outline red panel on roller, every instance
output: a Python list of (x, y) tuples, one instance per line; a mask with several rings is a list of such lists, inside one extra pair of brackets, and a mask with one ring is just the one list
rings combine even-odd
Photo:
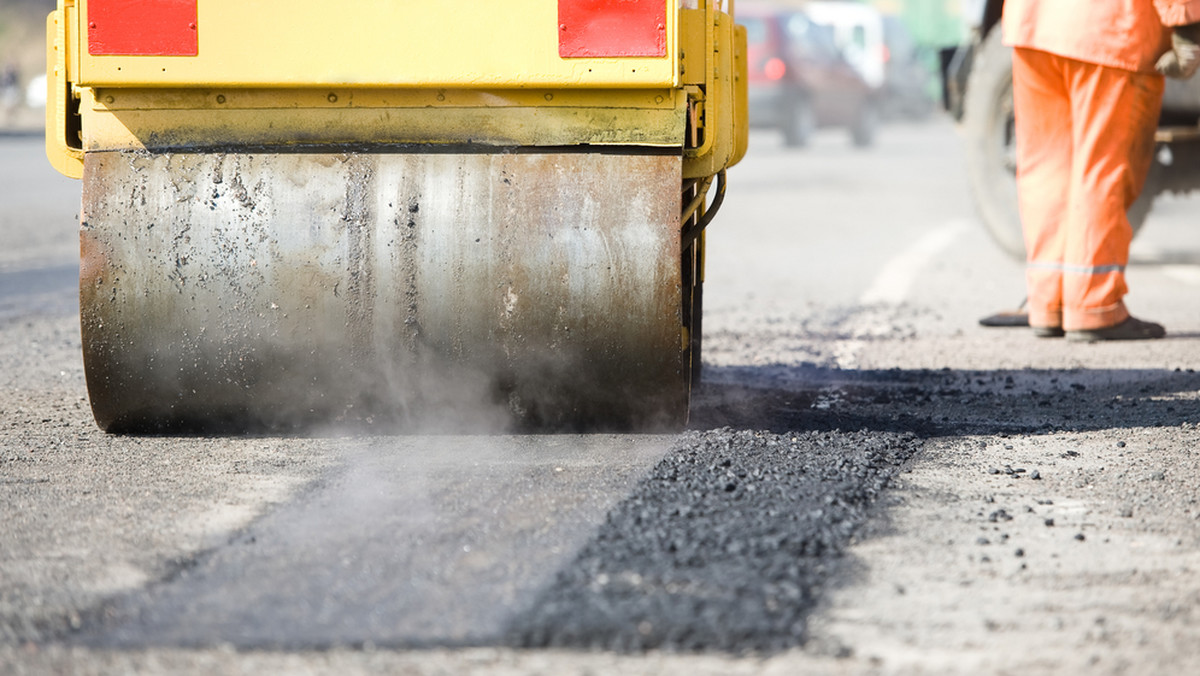
[(660, 57), (666, 55), (666, 0), (559, 0), (558, 7), (559, 56), (564, 57)]
[(90, 55), (129, 55), (194, 56), (198, 55), (197, 0), (89, 0), (87, 7), (88, 51)]

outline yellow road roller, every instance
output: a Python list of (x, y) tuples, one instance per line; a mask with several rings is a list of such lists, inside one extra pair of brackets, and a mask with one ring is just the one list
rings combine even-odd
[(733, 0), (354, 0), (60, 0), (47, 22), (48, 67), (47, 154), (56, 170), (82, 180), (80, 302), (84, 365), (93, 413), (100, 427), (113, 433), (205, 429), (288, 429), (328, 423), (383, 425), (390, 429), (668, 430), (686, 423), (691, 385), (698, 375), (705, 229), (725, 191), (725, 169), (739, 161), (746, 147), (745, 36), (734, 20)]

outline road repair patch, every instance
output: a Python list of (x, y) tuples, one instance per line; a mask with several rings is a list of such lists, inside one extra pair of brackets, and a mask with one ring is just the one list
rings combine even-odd
[(562, 647), (636, 651), (652, 649), (771, 652), (801, 646), (806, 638), (806, 622), (835, 563), (885, 487), (922, 445), (913, 433), (815, 431), (778, 434), (725, 428), (686, 434), (629, 497), (612, 510), (592, 540), (529, 609), (512, 621), (509, 640), (522, 647)]

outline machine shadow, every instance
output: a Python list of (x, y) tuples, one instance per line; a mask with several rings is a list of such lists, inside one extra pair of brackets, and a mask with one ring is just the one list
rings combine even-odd
[(1173, 426), (1196, 420), (1196, 406), (1178, 398), (1200, 390), (1200, 375), (1192, 369), (1141, 369), (903, 370), (899, 369), (848, 371), (805, 363), (787, 371), (784, 385), (762, 387), (756, 384), (780, 379), (780, 367), (709, 368), (706, 373), (708, 380), (694, 397), (690, 429), (703, 430), (724, 427), (767, 430), (778, 433), (808, 430), (871, 430), (881, 432), (911, 432), (922, 437), (1091, 431), (1136, 426)]
[[(532, 597), (512, 595), (496, 615), (467, 636), (432, 631), (426, 638), (398, 637), (385, 625), (383, 639), (335, 641), (319, 632), (292, 647), (237, 635), (237, 623), (230, 624), (233, 644), (246, 649), (331, 649), (336, 647), (435, 650), (472, 647), (552, 648), (638, 654), (647, 651), (767, 655), (791, 649), (828, 650), (829, 646), (813, 646), (809, 620), (835, 590), (863, 575), (862, 563), (849, 553), (851, 545), (889, 530), (889, 485), (922, 453), (927, 440), (957, 436), (1035, 434), (1195, 423), (1200, 374), (1181, 370), (903, 370), (845, 371), (813, 364), (784, 368), (778, 366), (713, 368), (694, 398), (691, 428), (674, 438), (657, 464), (628, 491), (561, 566), (539, 570)], [(128, 645), (109, 637), (106, 604), (85, 620), (84, 644), (133, 649), (163, 641), (136, 633)], [(258, 556), (240, 542), (225, 549), (234, 563), (224, 574), (245, 575), (243, 556)], [(186, 576), (203, 583), (208, 559), (223, 555), (216, 551), (189, 563)], [(380, 499), (374, 513), (362, 513), (363, 522), (396, 517), (389, 501)], [(193, 595), (180, 592), (187, 631), (199, 632), (190, 619)], [(479, 585), (510, 585), (501, 574), (476, 579)], [(345, 500), (328, 499), (311, 509), (322, 515)], [(356, 479), (343, 485), (355, 495), (370, 495)], [(361, 617), (362, 607), (348, 606), (337, 611)], [(323, 586), (302, 577), (286, 584)], [(141, 596), (127, 601), (139, 613)], [(374, 466), (364, 466), (362, 476), (373, 476)], [(370, 603), (397, 602), (383, 595)], [(288, 538), (264, 537), (283, 546)], [(240, 537), (253, 542), (253, 529)]]
[(1089, 371), (1084, 369), (999, 371), (908, 370), (844, 371), (809, 364), (781, 371), (780, 367), (709, 369), (709, 380), (694, 397), (691, 428), (628, 497), (614, 507), (592, 538), (528, 608), (511, 618), (505, 634), (510, 645), (639, 653), (646, 650), (767, 654), (809, 646), (809, 618), (835, 590), (862, 575), (862, 564), (847, 553), (851, 543), (890, 530), (887, 486), (934, 437), (1040, 434), (1141, 426), (1172, 426), (1195, 421), (1200, 374), (1190, 371), (1144, 370)]

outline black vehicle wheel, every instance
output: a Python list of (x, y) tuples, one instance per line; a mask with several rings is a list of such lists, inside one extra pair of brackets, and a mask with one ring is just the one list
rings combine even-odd
[(691, 294), (691, 305), (688, 356), (688, 361), (690, 368), (689, 381), (692, 388), (698, 387), (702, 380), (703, 300), (703, 279), (696, 279)]
[(806, 146), (816, 126), (816, 119), (810, 102), (807, 97), (799, 96), (792, 99), (788, 105), (783, 117), (783, 124), (781, 130), (783, 134), (784, 142), (787, 147), (801, 147)]
[(863, 148), (870, 147), (874, 142), (880, 118), (879, 105), (872, 101), (867, 101), (862, 106), (850, 130), (852, 143), (856, 147)]
[[(1005, 252), (1019, 260), (1025, 260), (1025, 248), (1017, 200), (1015, 122), (1012, 92), (1012, 49), (1002, 44), (1000, 30), (994, 29), (986, 36), (975, 55), (968, 81), (964, 103), (963, 128), (966, 138), (966, 154), (969, 183), (981, 218), (990, 235)], [(1128, 217), (1135, 233), (1141, 228), (1149, 212), (1163, 169), (1156, 161), (1141, 196), (1129, 210)]]
[[(684, 364), (688, 371), (689, 388), (698, 388), (702, 378), (703, 298), (703, 274), (705, 238), (702, 232), (694, 241), (682, 250), (681, 265), (681, 290), (683, 327), (687, 329), (687, 343), (685, 347)], [(698, 213), (685, 223), (685, 227), (696, 225), (701, 217)], [(696, 195), (695, 187), (684, 191), (684, 198), (689, 199)]]

